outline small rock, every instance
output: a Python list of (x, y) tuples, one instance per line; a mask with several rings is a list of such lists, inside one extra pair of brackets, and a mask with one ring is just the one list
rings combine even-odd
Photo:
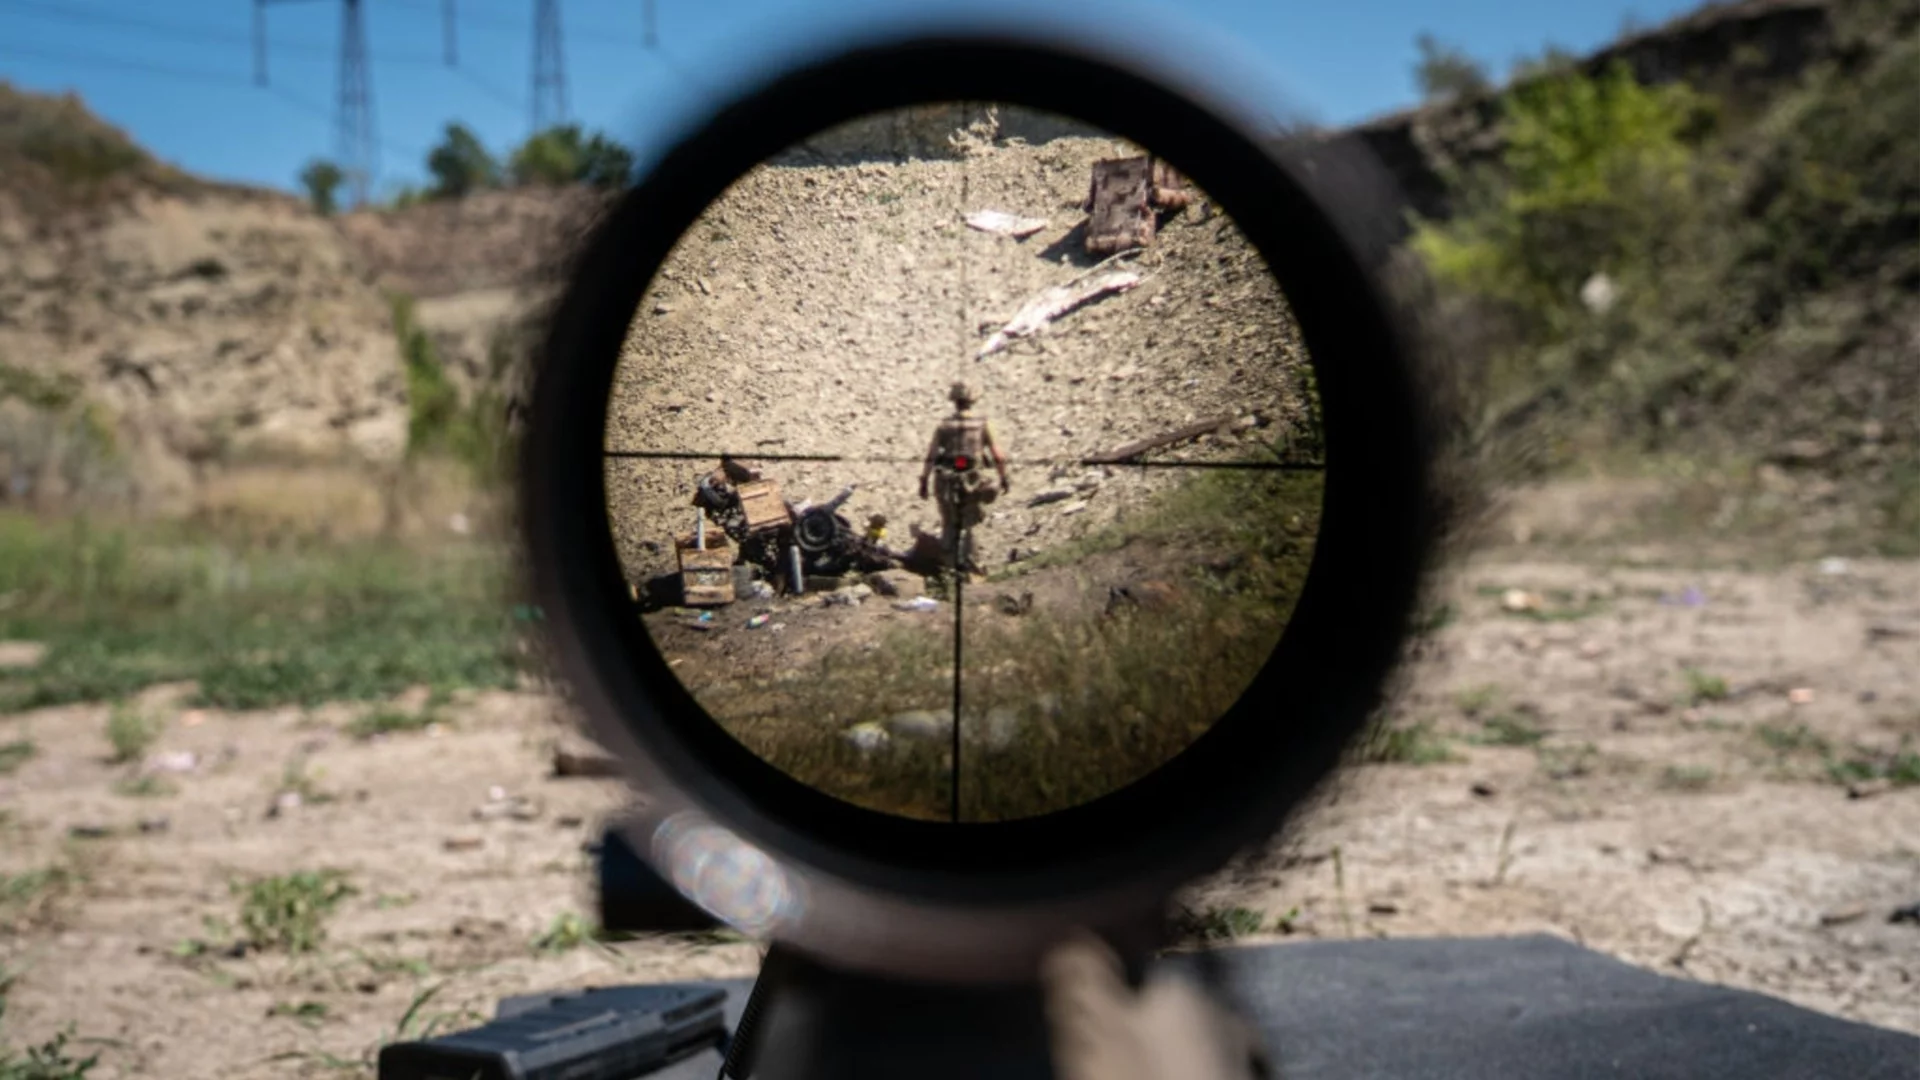
[(1801, 687), (1790, 689), (1787, 696), (1790, 703), (1796, 705), (1803, 705), (1810, 704), (1815, 698), (1814, 689)]
[(1088, 509), (1089, 503), (1085, 500), (1078, 500), (1062, 507), (1059, 512), (1063, 516), (1068, 516), (1078, 514)]
[(1858, 907), (1851, 907), (1821, 914), (1819, 918), (1820, 925), (1827, 927), (1843, 925), (1860, 920), (1867, 914), (1866, 909)]
[(671, 305), (664, 303), (657, 303), (652, 310), (655, 315), (668, 315), (673, 309)]
[(938, 610), (939, 604), (938, 600), (922, 595), (909, 600), (896, 601), (892, 606), (897, 610), (911, 612), (932, 612)]
[(170, 820), (164, 817), (142, 819), (138, 824), (139, 831), (145, 834), (152, 834), (166, 832), (170, 829)]
[(1841, 557), (1830, 557), (1820, 560), (1818, 566), (1819, 572), (1824, 575), (1833, 576), (1838, 576), (1847, 574), (1850, 568), (1849, 560)]
[(71, 826), (67, 832), (70, 837), (76, 839), (104, 839), (113, 835), (110, 827), (96, 825), (85, 824)]
[(1103, 478), (1098, 473), (1090, 473), (1077, 480), (1074, 486), (1076, 491), (1085, 494), (1089, 494), (1097, 490), (1103, 482)]
[(1497, 788), (1490, 783), (1482, 781), (1472, 784), (1470, 790), (1473, 795), (1484, 798), (1492, 797), (1497, 794)]
[(851, 590), (842, 589), (822, 594), (825, 606), (841, 606), (850, 607), (859, 606), (860, 598), (854, 595)]
[(1020, 725), (1018, 713), (1008, 707), (996, 707), (989, 710), (985, 717), (984, 743), (990, 751), (999, 752), (1011, 746), (1018, 734)]
[(443, 842), (443, 849), (449, 852), (460, 852), (476, 850), (483, 846), (484, 840), (479, 837), (448, 837)]
[(1539, 610), (1545, 602), (1538, 594), (1519, 589), (1509, 589), (1503, 594), (1501, 604), (1503, 610), (1516, 613)]
[(854, 725), (845, 731), (846, 738), (859, 750), (869, 753), (879, 750), (887, 744), (890, 738), (888, 730), (880, 724), (870, 721)]
[(1016, 596), (1011, 594), (1000, 594), (997, 599), (998, 608), (1002, 613), (1013, 616), (1018, 616), (1026, 614), (1031, 611), (1033, 604), (1033, 594), (1029, 592), (1023, 592)]
[(356, 985), (356, 990), (361, 993), (370, 995), (378, 993), (381, 987), (379, 981), (369, 979), (359, 981)]
[(875, 594), (872, 587), (864, 583), (858, 583), (845, 590), (856, 601), (863, 601)]
[(291, 811), (300, 808), (303, 804), (303, 798), (299, 792), (287, 791), (277, 795), (268, 816), (276, 816), (280, 813)]
[(1920, 926), (1920, 901), (1895, 909), (1890, 915), (1888, 920), (1890, 924), (1912, 923)]
[(1384, 901), (1377, 901), (1369, 904), (1368, 910), (1370, 914), (1379, 915), (1391, 915), (1398, 914), (1400, 909), (1396, 903)]
[(143, 767), (143, 771), (149, 773), (187, 773), (193, 771), (198, 763), (197, 755), (190, 751), (170, 751), (155, 754), (149, 757)]
[(1606, 654), (1607, 650), (1605, 645), (1595, 640), (1582, 641), (1577, 650), (1579, 656), (1585, 659), (1596, 659)]
[(1067, 487), (1054, 487), (1040, 492), (1029, 498), (1026, 505), (1030, 508), (1035, 508), (1072, 499), (1075, 493), (1073, 488)]
[(895, 714), (884, 722), (885, 729), (894, 737), (917, 739), (933, 739), (950, 736), (952, 728), (952, 715), (927, 710), (913, 710)]

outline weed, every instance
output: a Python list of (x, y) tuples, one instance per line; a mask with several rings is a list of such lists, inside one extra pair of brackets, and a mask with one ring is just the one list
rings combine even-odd
[(1469, 717), (1476, 717), (1490, 708), (1500, 699), (1501, 691), (1499, 685), (1489, 683), (1462, 690), (1455, 695), (1455, 704), (1462, 713)]
[(1480, 740), (1490, 745), (1507, 746), (1536, 746), (1545, 736), (1544, 730), (1530, 723), (1513, 713), (1501, 713), (1486, 718), (1482, 723), (1483, 733)]
[(295, 758), (284, 767), (277, 794), (291, 794), (299, 796), (301, 803), (309, 805), (319, 805), (334, 801), (334, 795), (318, 786), (322, 774), (320, 770), (311, 769), (304, 758)]
[(1755, 735), (1770, 749), (1783, 756), (1803, 752), (1812, 752), (1825, 757), (1831, 754), (1830, 743), (1803, 724), (1790, 728), (1763, 723), (1755, 729)]
[(1704, 703), (1723, 701), (1728, 698), (1730, 691), (1727, 681), (1722, 677), (1706, 673), (1696, 668), (1689, 667), (1682, 670), (1687, 684), (1687, 699), (1689, 704), (1696, 706)]
[(232, 891), (241, 898), (239, 921), (249, 943), (261, 950), (277, 949), (295, 953), (314, 952), (325, 937), (325, 922), (341, 902), (355, 892), (339, 870), (305, 871), (232, 885)]
[(58, 903), (69, 895), (79, 883), (76, 872), (64, 863), (13, 874), (0, 874), (0, 929), (18, 929), (43, 923), (52, 915)]
[(178, 786), (166, 778), (153, 775), (141, 775), (123, 779), (116, 784), (114, 790), (120, 795), (137, 798), (170, 796), (178, 793)]
[(1714, 784), (1717, 776), (1712, 769), (1702, 766), (1669, 765), (1661, 774), (1660, 786), (1672, 790), (1686, 792), (1697, 792), (1706, 790)]
[(1536, 756), (1541, 766), (1551, 780), (1563, 780), (1589, 776), (1597, 763), (1599, 750), (1593, 743), (1585, 743), (1577, 746), (1536, 746)]
[(1428, 765), (1455, 761), (1458, 757), (1444, 738), (1436, 734), (1429, 723), (1422, 721), (1406, 727), (1397, 727), (1384, 723), (1378, 725), (1361, 740), (1358, 749), (1358, 761), (1376, 764)]
[(1176, 928), (1182, 937), (1207, 942), (1229, 940), (1258, 933), (1264, 925), (1264, 918), (1259, 911), (1237, 906), (1208, 908), (1201, 911), (1183, 910), (1176, 919)]
[(577, 913), (565, 912), (555, 917), (546, 929), (534, 939), (531, 946), (538, 951), (548, 953), (562, 953), (593, 941), (595, 937), (595, 930), (591, 923)]
[(1851, 755), (1844, 758), (1829, 754), (1826, 763), (1827, 773), (1836, 783), (1849, 784), (1884, 781), (1896, 787), (1920, 785), (1920, 756), (1904, 742), (1899, 750), (1891, 751), (1877, 751), (1857, 746)]
[[(97, 1065), (97, 1054), (80, 1059), (70, 1056), (66, 1046), (73, 1039), (73, 1028), (69, 1026), (41, 1044), (27, 1048), (23, 1057), (5, 1045), (0, 1045), (0, 1080), (84, 1080), (88, 1072)], [(4, 1021), (8, 997), (17, 975), (0, 966), (0, 1021)]]
[(31, 739), (20, 739), (0, 744), (0, 776), (9, 775), (37, 754), (37, 745)]
[(424, 959), (393, 954), (379, 955), (356, 951), (355, 956), (371, 971), (378, 975), (406, 974), (416, 977), (423, 977), (432, 973), (431, 965)]
[(441, 721), (437, 713), (433, 708), (411, 713), (392, 709), (380, 709), (363, 714), (349, 724), (347, 730), (350, 735), (359, 739), (369, 739), (377, 736), (397, 733), (419, 731)]
[(116, 702), (110, 711), (105, 730), (107, 739), (113, 750), (112, 761), (120, 764), (140, 759), (159, 736), (161, 729), (158, 722), (129, 702)]
[(308, 1027), (316, 1027), (329, 1016), (329, 1008), (325, 1003), (314, 1001), (303, 1001), (298, 1003), (284, 1002), (277, 1002), (270, 1007), (267, 1014), (269, 1018), (291, 1018)]

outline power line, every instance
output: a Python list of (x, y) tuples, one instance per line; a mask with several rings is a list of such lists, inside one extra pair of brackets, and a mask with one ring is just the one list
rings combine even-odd
[[(249, 44), (257, 40), (246, 34), (224, 28), (126, 16), (121, 14), (45, 3), (38, 0), (0, 0), (0, 14), (11, 13), (27, 18), (56, 20), (85, 25), (115, 26), (142, 31), (144, 35), (205, 44)], [(298, 41), (272, 41), (271, 47), (274, 51), (313, 56), (334, 56), (335, 49)], [(394, 53), (390, 54), (369, 54), (372, 59), (385, 63), (408, 64), (438, 64), (440, 60), (428, 54)]]
[[(243, 88), (249, 86), (248, 80), (240, 74), (157, 64), (142, 60), (93, 53), (43, 49), (0, 42), (0, 55), (78, 66), (173, 78), (225, 88)], [(286, 104), (322, 119), (332, 119), (333, 111), (326, 106), (276, 86), (267, 86), (265, 92)], [(416, 158), (425, 156), (419, 148), (381, 139), (380, 144), (383, 149), (402, 157)]]

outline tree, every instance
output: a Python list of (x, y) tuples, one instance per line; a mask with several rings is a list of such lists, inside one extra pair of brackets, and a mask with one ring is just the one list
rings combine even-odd
[(628, 148), (596, 132), (583, 147), (578, 179), (586, 183), (601, 188), (618, 188), (626, 186), (632, 181), (635, 164), (634, 156)]
[(1421, 57), (1415, 66), (1415, 80), (1424, 99), (1431, 101), (1474, 96), (1487, 92), (1491, 87), (1491, 82), (1483, 65), (1460, 49), (1440, 42), (1429, 33), (1422, 33), (1415, 41)]
[(515, 183), (522, 185), (562, 185), (578, 181), (581, 176), (585, 148), (580, 129), (575, 125), (563, 125), (541, 131), (528, 138), (511, 156), (509, 168)]
[(441, 198), (457, 198), (478, 190), (499, 185), (499, 164), (470, 129), (460, 123), (448, 123), (442, 143), (431, 151), (427, 159), (427, 168), (435, 179), (433, 194)]
[(305, 189), (310, 203), (314, 210), (321, 215), (331, 215), (337, 209), (336, 194), (345, 177), (344, 171), (330, 161), (315, 159), (305, 166), (299, 175), (299, 181)]

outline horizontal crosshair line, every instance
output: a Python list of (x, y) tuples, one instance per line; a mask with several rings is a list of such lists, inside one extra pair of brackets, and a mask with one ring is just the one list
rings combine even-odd
[[(918, 465), (923, 463), (923, 457), (772, 453), (711, 453), (672, 451), (607, 450), (603, 456), (610, 458), (652, 460), (696, 460), (717, 461), (723, 458), (753, 462), (833, 462), (855, 464)], [(1007, 460), (1008, 466), (1067, 464), (1088, 467), (1167, 469), (1219, 469), (1311, 472), (1326, 470), (1324, 462), (1250, 461), (1192, 461), (1172, 460), (1150, 461), (1112, 461), (1069, 456), (1053, 458), (1016, 458)]]

